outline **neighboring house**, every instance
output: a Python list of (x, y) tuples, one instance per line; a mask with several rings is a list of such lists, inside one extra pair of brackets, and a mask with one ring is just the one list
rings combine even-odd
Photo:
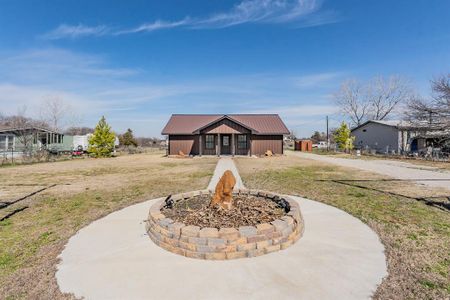
[(374, 120), (370, 120), (350, 130), (355, 137), (354, 146), (359, 149), (373, 150), (380, 153), (394, 153), (398, 154), (407, 153), (415, 153), (426, 152), (428, 146), (434, 146), (436, 143), (433, 137), (444, 134), (443, 132), (432, 132), (424, 126), (418, 127), (404, 121), (392, 120), (384, 121)]
[(279, 116), (275, 114), (241, 114), (219, 115), (196, 114), (192, 115), (186, 114), (173, 114), (162, 131), (162, 135), (168, 135), (168, 155), (177, 155), (180, 151), (187, 155), (263, 155), (267, 150), (271, 150), (275, 154), (283, 154), (283, 135), (289, 134), (289, 131)]
[(370, 120), (350, 130), (355, 138), (354, 144), (356, 148), (362, 149), (373, 150), (380, 153), (402, 153), (411, 151), (410, 147), (411, 139), (418, 133), (406, 122), (395, 120), (382, 121), (378, 120)]
[(45, 149), (49, 150), (63, 148), (64, 142), (64, 135), (54, 131), (37, 127), (16, 128), (6, 127), (2, 127), (0, 130), (0, 152), (20, 154), (26, 151), (33, 151)]

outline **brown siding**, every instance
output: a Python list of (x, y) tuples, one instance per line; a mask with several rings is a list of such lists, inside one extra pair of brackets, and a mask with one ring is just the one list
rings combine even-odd
[(214, 134), (220, 133), (227, 134), (236, 133), (234, 134), (243, 133), (249, 133), (250, 131), (244, 127), (238, 124), (227, 119), (225, 119), (206, 128), (201, 131), (203, 133), (216, 133)]
[(197, 135), (170, 135), (169, 138), (169, 155), (178, 155), (180, 150), (185, 154), (188, 155), (198, 155), (199, 153), (199, 136)]
[(251, 144), (251, 155), (263, 155), (267, 150), (271, 150), (275, 154), (283, 154), (283, 135), (252, 135), (251, 138), (252, 139)]

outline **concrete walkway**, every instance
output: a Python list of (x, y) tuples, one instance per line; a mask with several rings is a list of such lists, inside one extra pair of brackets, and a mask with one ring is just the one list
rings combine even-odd
[(296, 244), (285, 250), (254, 258), (225, 261), (205, 261), (187, 258), (165, 251), (154, 244), (146, 235), (143, 221), (147, 216), (149, 208), (156, 199), (125, 208), (94, 222), (81, 230), (71, 238), (60, 256), (61, 260), (56, 275), (60, 290), (87, 299), (369, 299), (383, 277), (387, 275), (384, 249), (377, 236), (370, 228), (357, 219), (342, 211), (330, 206), (306, 199), (296, 198), (299, 202), (305, 222), (305, 234)]
[(207, 188), (209, 190), (214, 191), (217, 184), (223, 174), (226, 170), (231, 170), (236, 179), (236, 184), (234, 188), (234, 190), (243, 189), (244, 187), (242, 180), (236, 167), (232, 158), (230, 157), (221, 157), (218, 162), (215, 169), (214, 173)]
[[(435, 168), (424, 166), (415, 165), (411, 163), (388, 160), (374, 160), (354, 159), (338, 158), (329, 156), (300, 152), (296, 152), (288, 151), (287, 154), (297, 156), (303, 158), (329, 163), (341, 166), (355, 168), (380, 174), (399, 179), (427, 179), (427, 181), (417, 181), (418, 183), (434, 187), (438, 187), (450, 189), (450, 172), (439, 170)], [(435, 179), (436, 181), (430, 181), (430, 179)], [(448, 179), (447, 181), (443, 181), (443, 179)]]

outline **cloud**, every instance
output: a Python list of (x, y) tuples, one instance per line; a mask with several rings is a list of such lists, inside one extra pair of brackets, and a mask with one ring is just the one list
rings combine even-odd
[(204, 29), (225, 28), (245, 24), (271, 24), (292, 23), (296, 28), (300, 28), (318, 26), (338, 22), (339, 18), (338, 14), (333, 11), (321, 11), (322, 1), (318, 0), (244, 0), (233, 6), (229, 11), (216, 13), (202, 18), (196, 18), (186, 17), (180, 20), (171, 21), (165, 20), (157, 20), (153, 22), (144, 23), (136, 27), (127, 29), (115, 30), (105, 25), (91, 27), (80, 24), (75, 26), (63, 24), (57, 28), (41, 36), (47, 39), (77, 38), (90, 36), (119, 35), (131, 34), (145, 32), (151, 32), (166, 29), (178, 28), (197, 29)]
[(118, 31), (114, 33), (116, 35), (127, 34), (143, 32), (150, 32), (158, 30), (180, 27), (184, 25), (188, 25), (190, 23), (190, 19), (187, 17), (181, 20), (172, 22), (168, 21), (158, 20), (152, 23), (145, 23), (135, 28), (124, 30)]
[(73, 25), (61, 24), (55, 29), (41, 36), (41, 38), (46, 39), (53, 40), (65, 38), (74, 39), (89, 36), (102, 36), (110, 33), (111, 29), (105, 25), (101, 25), (92, 27), (83, 25), (84, 24)]
[(295, 85), (301, 88), (315, 88), (320, 87), (327, 84), (333, 83), (344, 75), (344, 73), (340, 72), (324, 72), (326, 73), (321, 73), (306, 75), (294, 78)]

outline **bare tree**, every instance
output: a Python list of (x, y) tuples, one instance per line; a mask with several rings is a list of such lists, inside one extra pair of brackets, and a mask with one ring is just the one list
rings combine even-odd
[(442, 76), (436, 79), (431, 82), (433, 95), (432, 99), (427, 101), (427, 100), (420, 98), (413, 99), (408, 104), (408, 108), (405, 114), (407, 120), (419, 127), (420, 126), (425, 127), (431, 130), (450, 130), (450, 73), (446, 76)]
[(363, 86), (356, 80), (352, 79), (353, 80), (348, 80), (342, 83), (339, 91), (334, 94), (335, 103), (339, 106), (341, 113), (349, 117), (355, 125), (359, 125), (366, 120), (370, 104), (367, 100), (364, 90)]
[(367, 87), (367, 96), (370, 106), (369, 119), (376, 120), (384, 120), (402, 103), (406, 103), (411, 98), (413, 94), (408, 82), (404, 79), (398, 76), (392, 76), (387, 79), (380, 76), (370, 81)]
[(407, 81), (398, 76), (392, 76), (387, 79), (381, 77), (377, 77), (364, 84), (354, 80), (345, 81), (341, 86), (339, 91), (334, 96), (335, 102), (339, 107), (342, 113), (350, 119), (354, 125), (359, 125), (368, 119), (373, 120), (384, 120), (396, 110), (400, 104), (404, 103), (410, 98), (413, 93)]
[(43, 102), (41, 106), (41, 112), (40, 110), (41, 119), (49, 124), (50, 128), (55, 131), (60, 131), (62, 128), (62, 121), (67, 114), (70, 108), (68, 104), (64, 100), (58, 96), (48, 96)]

